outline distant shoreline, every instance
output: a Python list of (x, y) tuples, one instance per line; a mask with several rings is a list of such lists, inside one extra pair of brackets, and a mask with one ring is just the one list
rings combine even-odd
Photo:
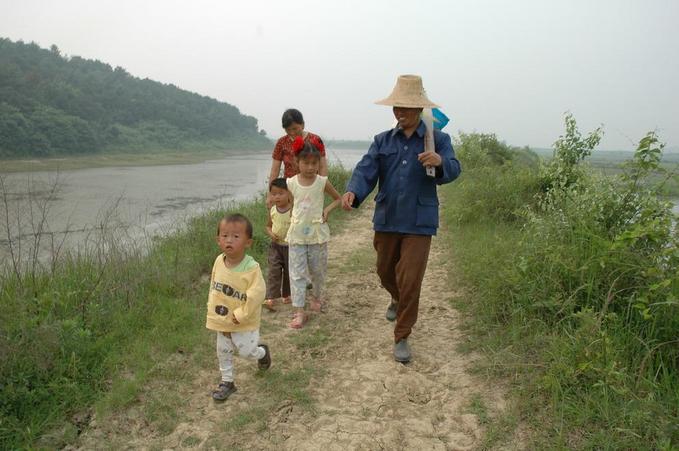
[(166, 165), (176, 165), (198, 163), (208, 160), (217, 159), (230, 155), (253, 153), (269, 153), (272, 149), (245, 149), (241, 150), (227, 149), (203, 149), (197, 150), (147, 151), (138, 153), (122, 152), (112, 152), (97, 154), (68, 156), (55, 158), (0, 159), (0, 174), (5, 173), (70, 170), (102, 167), (123, 166), (143, 166)]
[(329, 149), (364, 149), (367, 151), (373, 141), (364, 140), (325, 140), (326, 147)]

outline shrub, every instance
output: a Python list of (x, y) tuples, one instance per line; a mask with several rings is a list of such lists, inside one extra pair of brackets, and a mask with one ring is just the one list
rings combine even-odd
[[(566, 133), (557, 140), (553, 159), (536, 170), (514, 167), (513, 160), (498, 162), (486, 157), (476, 139), (459, 154), (472, 162), (459, 182), (450, 186), (444, 215), (458, 223), (453, 240), (459, 268), (471, 285), (472, 301), (464, 303), (474, 309), (476, 326), (483, 349), (495, 348), (493, 369), (505, 367), (514, 377), (520, 371), (526, 397), (544, 393), (550, 406), (551, 422), (541, 414), (539, 435), (551, 445), (560, 443), (563, 447), (627, 449), (649, 448), (672, 449), (679, 444), (679, 338), (679, 236), (671, 205), (659, 197), (663, 185), (650, 183), (646, 178), (658, 173), (663, 147), (653, 132), (641, 139), (634, 158), (621, 176), (607, 178), (597, 175), (582, 164), (602, 137), (600, 128), (583, 138), (573, 117), (566, 115)], [(533, 411), (541, 406), (522, 400)]]

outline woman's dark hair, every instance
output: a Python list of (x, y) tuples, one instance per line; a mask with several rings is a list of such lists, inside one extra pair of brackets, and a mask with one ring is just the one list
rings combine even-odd
[(285, 130), (294, 123), (300, 124), (304, 124), (303, 114), (297, 109), (287, 109), (282, 116), (282, 126)]
[(321, 154), (317, 147), (309, 142), (305, 142), (303, 148), (295, 155), (296, 159), (300, 160), (312, 157), (320, 160)]
[(285, 178), (276, 178), (270, 182), (269, 190), (271, 191), (272, 187), (277, 187), (284, 190), (288, 191), (286, 180)]

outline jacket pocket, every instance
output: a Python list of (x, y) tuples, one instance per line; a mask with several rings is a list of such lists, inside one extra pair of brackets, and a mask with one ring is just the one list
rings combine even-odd
[(379, 191), (375, 197), (375, 208), (373, 220), (373, 224), (386, 224), (386, 213), (387, 209), (386, 194), (384, 191)]
[(438, 227), (439, 219), (439, 214), (438, 210), (439, 202), (436, 197), (418, 196), (416, 216), (416, 225), (424, 227)]
[(377, 151), (378, 155), (383, 156), (392, 156), (397, 153), (397, 151), (396, 147), (391, 147), (381, 148)]

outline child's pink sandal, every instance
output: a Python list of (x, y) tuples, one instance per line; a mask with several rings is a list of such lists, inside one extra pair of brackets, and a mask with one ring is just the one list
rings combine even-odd
[(292, 302), (291, 297), (289, 296), (282, 298), (282, 303), (285, 304), (291, 304)]
[(305, 321), (305, 314), (302, 312), (296, 312), (293, 317), (293, 319), (290, 324), (290, 328), (295, 329), (302, 329)]

